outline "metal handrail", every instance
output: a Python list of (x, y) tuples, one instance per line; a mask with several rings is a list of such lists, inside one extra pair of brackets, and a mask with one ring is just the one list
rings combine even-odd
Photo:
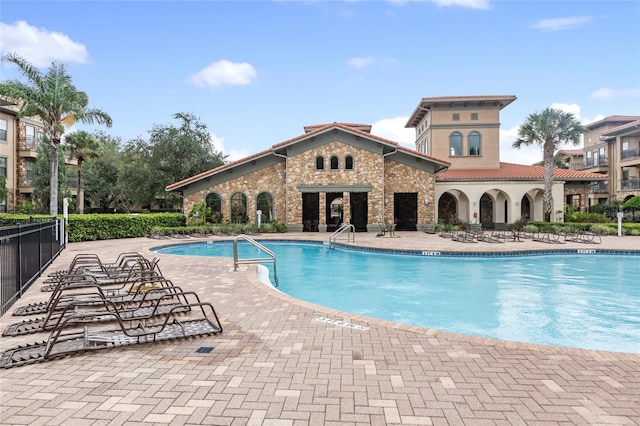
[[(247, 264), (267, 262), (272, 262), (273, 266), (275, 286), (278, 287), (278, 280), (276, 266), (276, 257), (273, 252), (250, 237), (244, 234), (239, 234), (241, 235), (236, 236), (233, 242), (234, 267), (234, 271), (237, 271), (238, 265), (241, 264)], [(238, 254), (238, 240), (242, 240), (241, 239), (246, 241), (254, 246), (269, 256), (268, 258), (239, 259)]]
[(354, 225), (350, 224), (342, 224), (337, 230), (332, 233), (329, 239), (330, 245), (333, 246), (336, 242), (339, 236), (348, 231), (347, 236), (347, 242), (355, 242), (355, 229)]

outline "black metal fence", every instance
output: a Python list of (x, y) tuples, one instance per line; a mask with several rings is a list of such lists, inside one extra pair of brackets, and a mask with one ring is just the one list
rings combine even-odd
[(45, 222), (30, 223), (0, 228), (0, 315), (4, 314), (40, 275), (43, 271), (57, 256), (65, 248), (65, 220), (53, 220)]

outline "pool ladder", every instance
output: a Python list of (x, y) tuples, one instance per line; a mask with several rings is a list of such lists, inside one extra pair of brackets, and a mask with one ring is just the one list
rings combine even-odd
[[(274, 281), (275, 288), (278, 286), (278, 280), (276, 266), (276, 257), (273, 252), (250, 237), (244, 234), (239, 234), (233, 241), (234, 269), (234, 271), (237, 271), (238, 265), (241, 264), (249, 264), (258, 263), (269, 262), (273, 263)], [(238, 254), (238, 240), (244, 240), (251, 244), (269, 256), (268, 258), (239, 259)]]
[(329, 244), (330, 248), (334, 248), (337, 240), (341, 236), (346, 232), (347, 234), (347, 242), (355, 242), (355, 229), (354, 225), (350, 224), (342, 224), (337, 230), (333, 232), (329, 238)]

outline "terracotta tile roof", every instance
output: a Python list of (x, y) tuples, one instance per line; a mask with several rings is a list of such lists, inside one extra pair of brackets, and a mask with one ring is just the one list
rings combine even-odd
[[(359, 130), (364, 131), (370, 134), (373, 125), (368, 124), (346, 123), (342, 123), (338, 123), (345, 126), (355, 128)], [(339, 124), (335, 122), (333, 123), (310, 125), (304, 126), (305, 133), (308, 133), (321, 127), (334, 124)]]
[[(440, 172), (436, 176), (436, 181), (449, 181), (498, 180), (542, 180), (544, 177), (544, 168), (541, 166), (532, 166), (510, 163), (501, 162), (499, 168), (485, 169), (450, 169)], [(567, 169), (554, 169), (554, 179), (559, 180), (606, 180), (608, 176), (600, 174), (578, 171)]]
[(450, 96), (432, 97), (428, 97), (422, 98), (421, 103), (459, 103), (464, 102), (499, 101), (508, 101), (512, 102), (518, 98), (514, 95), (471, 95), (469, 96)]
[(411, 115), (405, 125), (408, 128), (416, 127), (420, 121), (421, 121), (431, 108), (435, 108), (442, 104), (462, 104), (469, 103), (473, 104), (486, 103), (494, 103), (502, 109), (517, 99), (516, 95), (472, 95), (468, 96), (452, 96), (430, 97), (422, 98), (420, 102)]
[(376, 136), (345, 123), (328, 123), (330, 124), (320, 125), (314, 130), (274, 145), (271, 148), (241, 159), (223, 165), (213, 169), (172, 184), (165, 187), (165, 190), (170, 191), (216, 174), (220, 172), (265, 156), (270, 155), (276, 150), (312, 137), (334, 128), (339, 128), (348, 132), (360, 135), (368, 139), (374, 140), (392, 147), (399, 151), (435, 162), (443, 168), (450, 166), (449, 162), (399, 145), (398, 143), (387, 139)]
[(591, 129), (603, 125), (607, 123), (624, 122), (629, 122), (633, 121), (640, 120), (640, 116), (613, 115), (612, 116), (608, 116), (602, 119), (592, 123), (585, 125), (586, 128)]

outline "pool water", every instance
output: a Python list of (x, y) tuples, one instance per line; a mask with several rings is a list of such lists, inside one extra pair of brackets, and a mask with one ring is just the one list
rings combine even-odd
[[(321, 244), (260, 241), (276, 254), (279, 290), (294, 297), (323, 306), (376, 318), (412, 325), (471, 335), (517, 341), (580, 348), (640, 353), (640, 257), (584, 254), (563, 255), (559, 254), (509, 257), (476, 257), (420, 256), (331, 248)], [(207, 256), (233, 257), (232, 242), (174, 245), (157, 250), (162, 253)], [(264, 254), (242, 241), (239, 245), (239, 258), (265, 258)]]

